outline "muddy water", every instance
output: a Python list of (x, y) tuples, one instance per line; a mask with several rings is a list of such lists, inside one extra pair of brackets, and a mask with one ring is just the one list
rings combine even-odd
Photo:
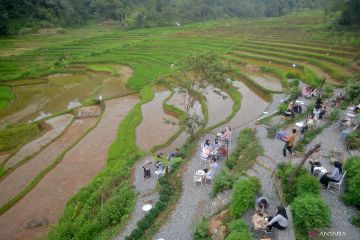
[(254, 81), (260, 85), (264, 86), (263, 87), (272, 91), (282, 91), (282, 87), (279, 80), (275, 77), (269, 74), (265, 74), (258, 73), (254, 74), (249, 74), (249, 77)]
[(41, 152), (29, 161), (17, 168), (12, 172), (4, 179), (0, 183), (0, 206), (2, 206), (22, 191), (25, 187), (29, 185), (32, 180), (42, 171), (54, 162), (59, 155), (67, 148), (74, 144), (80, 136), (84, 134), (87, 130), (95, 125), (97, 118), (85, 118), (83, 119), (79, 119), (74, 121), (72, 125), (68, 128), (66, 132), (47, 147)]
[(39, 137), (23, 146), (18, 152), (9, 158), (5, 165), (6, 168), (10, 168), (14, 166), (26, 158), (39, 151), (43, 147), (50, 143), (53, 140), (59, 136), (71, 122), (74, 116), (71, 114), (65, 114), (49, 119), (44, 122), (51, 128), (47, 132)]
[[(8, 240), (17, 239), (29, 240), (44, 235), (50, 226), (56, 223), (63, 212), (64, 207), (68, 200), (92, 179), (103, 167), (106, 163), (109, 146), (115, 139), (118, 126), (121, 121), (134, 106), (139, 101), (138, 97), (130, 96), (106, 101), (106, 108), (100, 123), (74, 147), (65, 155), (62, 161), (39, 182), (29, 193), (10, 209), (0, 216), (0, 239)], [(24, 226), (33, 219), (41, 219), (45, 217), (49, 220), (50, 225), (31, 229), (25, 229)]]
[(230, 115), (232, 111), (232, 107), (233, 103), (231, 99), (226, 93), (222, 92), (218, 89), (216, 88), (210, 87), (208, 88), (207, 88), (205, 92), (205, 96), (207, 101), (208, 111), (208, 116), (209, 118), (207, 126), (211, 126), (223, 120), (228, 116)]
[(165, 142), (170, 136), (176, 132), (179, 127), (177, 119), (171, 116), (164, 113), (162, 106), (163, 101), (169, 96), (170, 92), (166, 91), (158, 90), (155, 94), (154, 99), (150, 102), (142, 105), (142, 111), (143, 119), (140, 125), (136, 129), (136, 142), (139, 148), (144, 151), (150, 150), (154, 146)]
[[(86, 71), (84, 74), (57, 74), (46, 76), (46, 82), (42, 79), (36, 79), (46, 83), (41, 84), (17, 86), (13, 87), (13, 93), (17, 98), (11, 102), (8, 108), (0, 112), (0, 128), (8, 123), (25, 122), (35, 119), (40, 114), (44, 115), (64, 110), (74, 103), (81, 102), (88, 98), (95, 98), (101, 94), (105, 98), (119, 96), (123, 95), (128, 92), (125, 87), (125, 83), (132, 73), (130, 68), (117, 65), (112, 65), (116, 73), (114, 74), (107, 72)], [(35, 81), (30, 78), (29, 81)]]

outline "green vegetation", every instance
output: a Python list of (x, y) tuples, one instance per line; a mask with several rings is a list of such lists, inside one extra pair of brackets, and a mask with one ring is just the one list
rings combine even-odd
[(30, 124), (23, 124), (15, 126), (11, 126), (0, 130), (0, 152), (8, 151), (17, 149), (18, 148), (36, 137), (38, 137), (44, 130), (40, 123), (32, 123)]
[(245, 178), (241, 178), (235, 183), (233, 188), (234, 190), (232, 197), (230, 208), (232, 216), (236, 218), (240, 217), (246, 209), (253, 207), (255, 199), (256, 194), (259, 192), (260, 188), (260, 183), (258, 179), (254, 177), (249, 177), (247, 178), (243, 177)]
[(207, 219), (206, 218), (202, 218), (195, 226), (195, 228), (193, 234), (193, 239), (196, 240), (210, 240), (212, 239), (209, 231), (209, 223)]
[(57, 225), (52, 228), (48, 235), (48, 239), (93, 239), (96, 237), (101, 238), (112, 234), (126, 223), (129, 215), (133, 211), (135, 200), (135, 195), (131, 187), (130, 179), (131, 175), (131, 167), (141, 156), (135, 142), (135, 129), (142, 119), (141, 110), (141, 105), (153, 99), (154, 93), (151, 86), (147, 86), (140, 92), (141, 100), (128, 114), (120, 124), (116, 139), (109, 148), (108, 162), (104, 169), (85, 187), (78, 192), (67, 204), (64, 214)]
[(7, 86), (0, 86), (0, 110), (7, 108), (8, 105), (11, 100), (15, 98), (15, 97), (11, 92), (11, 87)]
[(237, 146), (233, 151), (229, 158), (226, 162), (226, 166), (223, 166), (219, 173), (215, 177), (212, 190), (212, 197), (216, 196), (218, 193), (232, 188), (234, 183), (237, 178), (241, 175), (248, 169), (249, 169), (259, 155), (263, 154), (263, 149), (261, 145), (257, 140), (255, 131), (249, 128), (244, 128), (240, 133), (237, 142)]
[[(360, 184), (360, 158), (359, 156), (355, 156), (348, 159), (347, 160), (345, 164), (346, 176), (345, 178), (346, 188), (345, 192), (342, 197), (345, 203), (349, 205), (352, 205), (358, 208), (360, 207), (360, 194), (359, 190)], [(360, 212), (358, 212), (358, 213), (354, 218), (353, 216), (352, 222), (353, 224), (360, 228)]]
[[(2, 13), (0, 17), (0, 35), (20, 33), (19, 34), (34, 32), (38, 28), (44, 27), (81, 25), (92, 19), (100, 20), (107, 19), (116, 22), (126, 28), (132, 28), (162, 26), (174, 26), (176, 21), (185, 22), (201, 21), (227, 17), (244, 17), (279, 16), (291, 10), (307, 8), (318, 8), (324, 6), (321, 0), (312, 1), (308, 0), (294, 3), (292, 0), (280, 1), (282, 0), (260, 0), (255, 2), (250, 0), (212, 1), (196, 1), (186, 0), (164, 1), (160, 0), (154, 1), (139, 0), (132, 2), (124, 0), (105, 0), (101, 1), (91, 0), (85, 2), (80, 0), (56, 0), (49, 2), (34, 2), (29, 0), (23, 1), (18, 0), (8, 1), (2, 0), (0, 3)], [(61, 34), (65, 34), (67, 30), (61, 29), (57, 29), (57, 33)]]
[(280, 181), (282, 191), (284, 195), (284, 200), (291, 205), (291, 209), (293, 213), (296, 237), (296, 239), (308, 239), (309, 232), (318, 229), (322, 229), (330, 226), (331, 220), (331, 212), (329, 207), (320, 195), (320, 184), (317, 178), (309, 175), (307, 170), (303, 168), (300, 171), (293, 179), (294, 184), (290, 189), (288, 183), (290, 175), (295, 171), (296, 167), (289, 163), (280, 163), (276, 172), (276, 176)]
[(226, 238), (226, 240), (252, 240), (253, 238), (251, 233), (250, 232), (249, 227), (245, 220), (241, 219), (236, 219), (238, 220), (234, 220), (230, 223), (229, 230), (230, 228), (230, 233)]
[(315, 229), (323, 229), (330, 226), (331, 220), (331, 211), (329, 207), (326, 203), (321, 197), (320, 195), (303, 195), (305, 196), (300, 196), (295, 199), (291, 206), (293, 214), (294, 223), (296, 230), (296, 239), (309, 239), (309, 232)]

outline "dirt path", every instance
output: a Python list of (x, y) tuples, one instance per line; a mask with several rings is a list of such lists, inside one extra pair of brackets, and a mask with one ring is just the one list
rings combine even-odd
[[(200, 149), (199, 147), (197, 151), (189, 161), (186, 166), (182, 181), (183, 183), (183, 190), (180, 198), (169, 220), (159, 231), (154, 238), (157, 239), (162, 238), (172, 240), (188, 240), (192, 239), (191, 232), (192, 227), (195, 220), (210, 213), (211, 200), (210, 198), (211, 186), (210, 184), (203, 187), (198, 186), (194, 187), (193, 180), (194, 171), (208, 167), (199, 161)], [(241, 108), (235, 115), (228, 125), (233, 126), (233, 137), (237, 136), (240, 131), (241, 127), (246, 126), (258, 117), (268, 105), (267, 103), (253, 92), (241, 82), (235, 81), (234, 86), (238, 88), (242, 95)], [(207, 139), (214, 140), (214, 134), (208, 134), (199, 141), (199, 144)], [(230, 152), (236, 144), (235, 137), (230, 143), (229, 148)], [(214, 133), (224, 129), (225, 125), (215, 130)]]
[(48, 219), (50, 225), (56, 223), (63, 212), (66, 202), (95, 176), (102, 168), (106, 162), (109, 146), (116, 137), (117, 129), (121, 121), (137, 102), (139, 98), (132, 96), (125, 97), (112, 100), (106, 102), (106, 110), (99, 124), (88, 134), (73, 148), (68, 152), (60, 163), (39, 182), (37, 186), (9, 210), (0, 216), (0, 239), (8, 240), (15, 239), (33, 239), (44, 234), (48, 228), (48, 226), (30, 229), (25, 229), (24, 226), (32, 220), (45, 218)]
[(141, 150), (146, 151), (150, 150), (154, 146), (163, 143), (173, 134), (177, 131), (178, 127), (178, 123), (177, 119), (171, 116), (166, 114), (163, 110), (162, 104), (165, 99), (169, 96), (170, 92), (168, 91), (160, 91), (162, 90), (156, 92), (153, 100), (146, 104), (142, 105), (142, 112), (143, 120), (140, 125), (136, 129), (136, 142), (138, 146)]
[(79, 119), (75, 120), (65, 133), (53, 142), (37, 155), (29, 161), (22, 165), (17, 168), (12, 172), (4, 179), (0, 183), (0, 207), (2, 206), (17, 195), (30, 184), (33, 179), (40, 173), (55, 161), (58, 156), (65, 150), (77, 141), (79, 137), (83, 135), (86, 131), (95, 125), (97, 118), (86, 118), (84, 119)]
[(63, 131), (71, 122), (74, 116), (70, 114), (65, 114), (45, 121), (45, 123), (49, 125), (52, 128), (43, 135), (33, 141), (30, 142), (24, 146), (14, 155), (6, 162), (5, 167), (10, 168), (14, 166), (18, 163), (23, 160), (27, 157), (39, 151), (43, 147), (48, 144), (54, 139), (60, 135)]

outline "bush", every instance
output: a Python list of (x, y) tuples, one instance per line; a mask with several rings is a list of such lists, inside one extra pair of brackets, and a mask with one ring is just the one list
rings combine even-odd
[(353, 217), (351, 222), (353, 222), (351, 223), (359, 228), (360, 228), (360, 213), (359, 213)]
[(230, 231), (230, 233), (226, 238), (226, 240), (251, 240), (253, 239), (248, 226), (245, 220), (241, 219), (238, 219), (231, 222), (229, 227)]
[(234, 180), (231, 174), (229, 169), (225, 166), (223, 166), (220, 172), (215, 177), (212, 189), (212, 193), (213, 197), (220, 192), (224, 191), (228, 189), (231, 189), (233, 184)]
[(280, 180), (282, 189), (284, 194), (285, 200), (287, 203), (291, 203), (297, 195), (296, 191), (295, 190), (296, 183), (297, 183), (299, 178), (303, 176), (307, 176), (307, 170), (303, 168), (300, 171), (297, 176), (293, 178), (294, 183), (292, 189), (288, 189), (288, 179), (295, 169), (295, 166), (288, 163), (282, 163), (278, 165), (278, 169), (276, 173), (276, 175), (279, 179)]
[(300, 196), (296, 198), (292, 204), (292, 209), (294, 221), (295, 226), (299, 229), (305, 234), (307, 235), (309, 231), (330, 226), (331, 220), (331, 211), (325, 202), (320, 196), (308, 195), (303, 195), (305, 196)]
[(207, 219), (205, 218), (204, 218), (195, 225), (195, 229), (193, 233), (193, 239), (196, 240), (210, 240), (212, 239), (209, 231), (209, 223)]
[(307, 194), (311, 194), (315, 195), (320, 193), (320, 185), (318, 179), (312, 176), (306, 175), (302, 175), (298, 177), (297, 180), (295, 184), (295, 188), (296, 196), (299, 196)]
[(300, 79), (301, 77), (301, 76), (299, 72), (288, 72), (287, 74), (286, 72), (286, 77), (289, 79)]
[(359, 74), (347, 82), (346, 89), (346, 94), (345, 96), (347, 101), (351, 101), (355, 103), (358, 103), (360, 100), (360, 74)]
[(289, 85), (291, 87), (298, 87), (300, 83), (301, 82), (297, 79), (295, 79), (291, 81)]
[(349, 148), (353, 150), (358, 149), (360, 148), (360, 130), (356, 129), (358, 130), (356, 130), (352, 132), (351, 133), (351, 134), (346, 137), (346, 141), (349, 145)]
[(230, 209), (232, 214), (232, 216), (236, 218), (241, 216), (244, 211), (249, 208), (253, 207), (255, 199), (256, 194), (258, 193), (260, 189), (260, 185), (259, 180), (255, 177), (251, 177), (245, 178), (246, 177), (239, 179), (234, 185), (234, 191), (232, 197)]
[(281, 113), (285, 112), (287, 110), (288, 106), (288, 104), (284, 102), (280, 104), (278, 108)]
[(360, 186), (360, 158), (359, 156), (355, 156), (348, 159), (345, 164), (345, 169), (347, 173), (345, 180), (346, 184), (346, 189), (344, 194), (343, 195), (343, 199), (346, 204), (356, 205), (354, 206), (360, 207), (360, 190), (359, 192)]

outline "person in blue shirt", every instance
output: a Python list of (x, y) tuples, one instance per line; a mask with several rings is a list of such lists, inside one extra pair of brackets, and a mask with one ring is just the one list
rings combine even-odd
[(320, 183), (324, 186), (322, 187), (327, 188), (330, 181), (333, 182), (339, 182), (341, 179), (342, 169), (342, 165), (339, 161), (335, 161), (334, 163), (334, 167), (335, 167), (333, 171), (323, 175), (320, 180)]

